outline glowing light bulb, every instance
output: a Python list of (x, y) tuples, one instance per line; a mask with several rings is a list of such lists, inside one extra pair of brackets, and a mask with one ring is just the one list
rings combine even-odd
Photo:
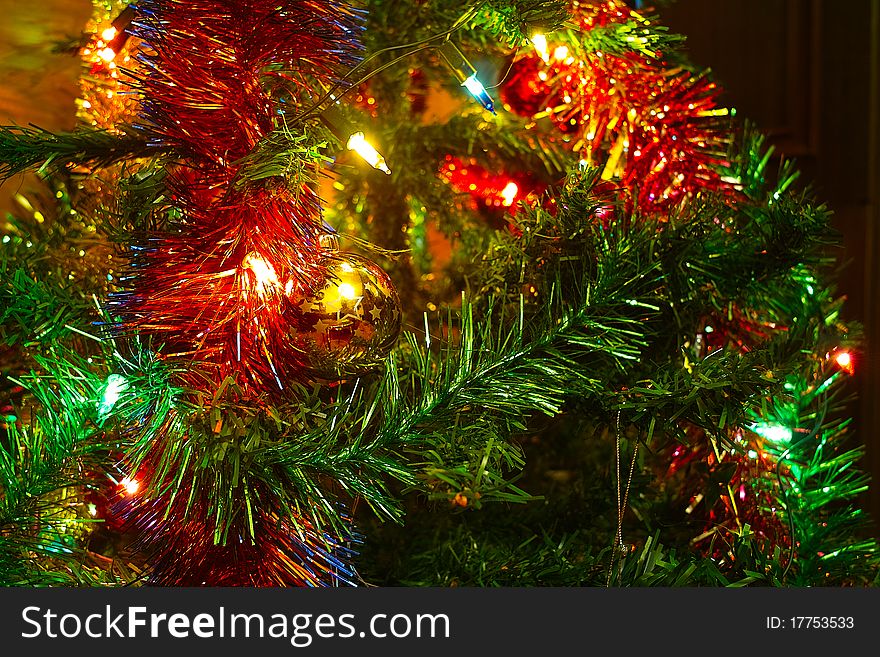
[(561, 61), (565, 60), (569, 54), (568, 48), (563, 45), (554, 49), (553, 56), (555, 60)]
[(106, 47), (98, 52), (99, 57), (104, 61), (109, 63), (116, 57), (116, 53), (111, 47)]
[(140, 488), (140, 483), (136, 480), (129, 477), (124, 477), (120, 482), (127, 495), (131, 496), (136, 495)]
[(487, 110), (495, 114), (494, 102), (486, 90), (484, 86), (478, 79), (475, 73), (473, 74), (462, 83), (481, 105)]
[(256, 290), (261, 296), (265, 294), (269, 286), (278, 287), (280, 283), (276, 273), (271, 264), (260, 256), (252, 253), (247, 255), (242, 262), (242, 267), (246, 269), (250, 269), (253, 274), (256, 281)]
[(549, 53), (547, 47), (547, 40), (545, 35), (541, 33), (537, 33), (531, 37), (531, 41), (537, 53), (545, 63), (549, 61)]
[(439, 49), (440, 54), (457, 79), (474, 97), (485, 109), (495, 114), (494, 103), (482, 83), (478, 80), (476, 69), (456, 45), (451, 41), (447, 41)]
[(508, 207), (512, 205), (517, 194), (519, 190), (515, 182), (512, 181), (507, 183), (507, 184), (504, 188), (500, 193), (502, 197), (504, 206)]
[(781, 425), (761, 422), (750, 425), (749, 429), (769, 441), (779, 443), (789, 442), (792, 437), (792, 432), (791, 428)]
[(122, 375), (116, 374), (111, 374), (107, 379), (102, 394), (101, 402), (98, 407), (99, 414), (105, 415), (111, 411), (123, 392), (127, 389), (129, 385), (126, 379)]
[(101, 32), (101, 37), (104, 42), (108, 43), (116, 37), (118, 33), (117, 29), (112, 26), (105, 29)]
[(854, 374), (854, 366), (851, 354), (847, 351), (840, 351), (834, 359), (840, 368), (850, 374)]
[(381, 154), (367, 141), (363, 132), (356, 132), (348, 139), (347, 148), (354, 151), (364, 159), (371, 166), (376, 169), (384, 172), (389, 175), (392, 173)]

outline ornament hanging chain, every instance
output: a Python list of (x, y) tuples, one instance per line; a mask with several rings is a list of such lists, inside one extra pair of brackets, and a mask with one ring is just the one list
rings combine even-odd
[(615, 456), (617, 496), (617, 529), (615, 539), (616, 543), (612, 547), (612, 556), (607, 578), (606, 587), (610, 587), (615, 565), (618, 555), (622, 558), (625, 553), (622, 528), (624, 514), (627, 506), (638, 451), (639, 443), (635, 444), (631, 461), (629, 473), (623, 497), (621, 500), (621, 480), (620, 459), (622, 436), (620, 425), (620, 412), (618, 409), (615, 420)]

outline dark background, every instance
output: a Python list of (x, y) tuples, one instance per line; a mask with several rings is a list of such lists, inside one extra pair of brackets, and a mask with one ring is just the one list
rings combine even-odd
[(816, 196), (834, 211), (833, 224), (842, 235), (843, 248), (837, 254), (843, 266), (839, 281), (839, 292), (846, 295), (845, 318), (864, 323), (866, 339), (863, 352), (857, 354), (853, 390), (860, 395), (852, 410), (858, 438), (867, 445), (866, 466), (875, 482), (866, 502), (880, 524), (880, 259), (880, 173), (878, 167), (880, 108), (880, 0), (738, 0), (731, 2), (679, 0), (659, 6), (658, 13), (670, 30), (687, 36), (686, 47), (693, 63), (711, 68), (718, 82), (727, 90), (723, 100), (768, 133), (779, 154), (796, 159), (803, 181), (812, 183)]

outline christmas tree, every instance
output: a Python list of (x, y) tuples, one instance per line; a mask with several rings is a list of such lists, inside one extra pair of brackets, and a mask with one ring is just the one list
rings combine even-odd
[(52, 194), (28, 199), (2, 224), (0, 307), (3, 425), (0, 441), (0, 581), (6, 585), (317, 586), (353, 585), (474, 586), (871, 585), (877, 578), (878, 550), (858, 501), (869, 481), (858, 469), (863, 447), (849, 432), (847, 380), (859, 362), (859, 328), (841, 320), (828, 211), (755, 128), (719, 104), (720, 89), (710, 73), (691, 63), (657, 17), (619, 1), (497, 0), (321, 1), (142, 0), (130, 6), (101, 0), (75, 51), (84, 61), (76, 131), (52, 134), (35, 126), (6, 126), (0, 135), (0, 178), (38, 169)]

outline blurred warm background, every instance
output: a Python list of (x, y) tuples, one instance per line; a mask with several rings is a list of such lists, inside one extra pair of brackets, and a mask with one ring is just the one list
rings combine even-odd
[[(20, 0), (0, 0), (0, 91), (0, 123), (26, 125), (31, 123), (49, 130), (68, 130), (73, 128), (75, 119), (75, 100), (80, 69), (80, 59), (60, 50), (72, 42), (77, 42), (92, 11), (90, 0), (44, 0), (38, 3), (24, 2)], [(33, 176), (26, 176), (0, 185), (0, 217), (12, 209), (12, 196), (19, 192), (27, 195), (37, 184)]]

